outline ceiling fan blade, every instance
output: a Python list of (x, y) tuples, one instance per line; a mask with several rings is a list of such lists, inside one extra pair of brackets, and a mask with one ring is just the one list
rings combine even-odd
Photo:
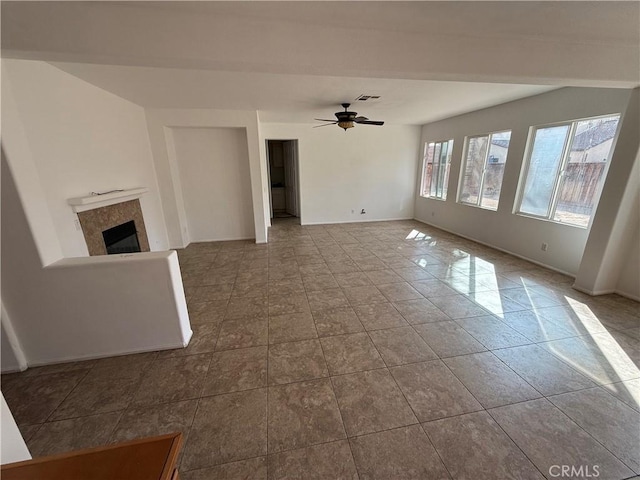
[(362, 116), (357, 116), (359, 117), (355, 117), (354, 121), (356, 122), (360, 122), (370, 120), (366, 117)]
[(355, 123), (369, 125), (375, 125), (380, 126), (384, 125), (384, 121), (380, 121), (362, 120), (358, 120), (357, 118), (353, 120)]
[(323, 119), (315, 118), (314, 120), (320, 121), (331, 122), (337, 123), (337, 121), (332, 119)]
[(334, 122), (330, 123), (319, 125), (314, 126), (313, 128), (324, 127), (324, 126), (335, 125), (337, 124), (337, 122)]

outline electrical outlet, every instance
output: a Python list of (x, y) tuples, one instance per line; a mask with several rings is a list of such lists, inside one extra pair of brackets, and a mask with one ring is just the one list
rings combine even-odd
[(546, 243), (542, 243), (541, 246), (541, 250), (544, 252), (546, 252), (548, 248), (548, 244)]

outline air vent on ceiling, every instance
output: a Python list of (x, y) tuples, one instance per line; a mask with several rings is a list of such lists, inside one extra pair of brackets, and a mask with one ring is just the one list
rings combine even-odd
[(363, 95), (365, 94), (361, 95), (354, 100), (359, 101), (366, 101), (379, 99), (381, 97), (378, 95)]

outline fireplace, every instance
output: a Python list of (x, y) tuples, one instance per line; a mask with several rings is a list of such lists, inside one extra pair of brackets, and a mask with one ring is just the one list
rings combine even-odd
[(78, 217), (90, 255), (100, 255), (150, 251), (145, 225), (139, 200), (135, 199), (89, 210), (78, 212)]
[(116, 254), (141, 252), (135, 223), (132, 219), (131, 221), (116, 226), (108, 229), (102, 232), (107, 254)]

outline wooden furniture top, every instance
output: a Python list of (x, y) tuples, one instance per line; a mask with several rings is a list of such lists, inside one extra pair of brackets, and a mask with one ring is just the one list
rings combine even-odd
[(140, 439), (108, 446), (81, 450), (3, 465), (1, 469), (1, 480), (126, 480), (169, 480), (173, 478), (176, 463), (182, 440), (182, 433), (171, 434)]

